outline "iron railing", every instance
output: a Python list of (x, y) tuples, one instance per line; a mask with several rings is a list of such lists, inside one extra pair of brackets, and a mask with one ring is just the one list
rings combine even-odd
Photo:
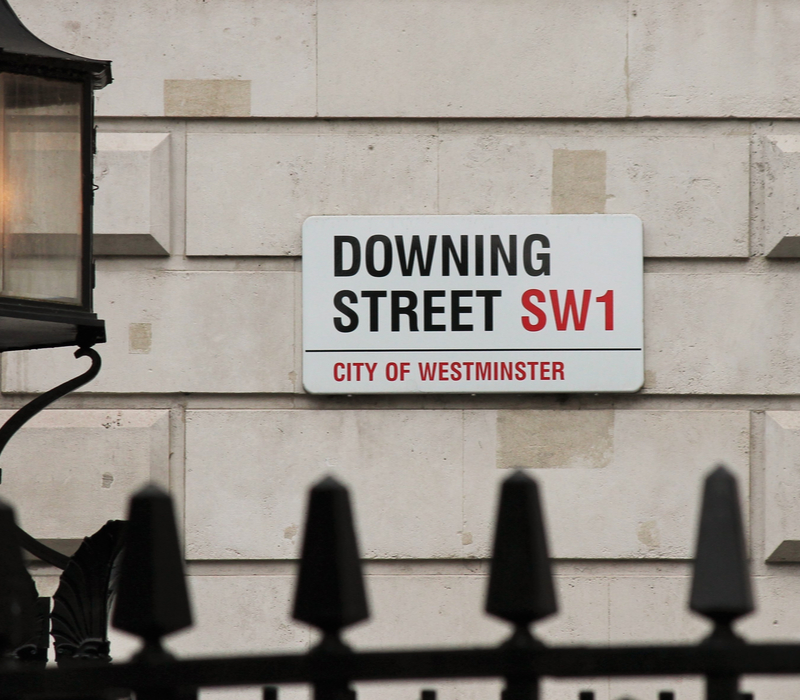
[[(537, 700), (541, 678), (704, 676), (707, 700), (741, 700), (737, 682), (742, 675), (800, 674), (800, 644), (751, 644), (735, 633), (732, 622), (754, 609), (742, 521), (734, 476), (720, 466), (706, 478), (689, 607), (714, 623), (711, 634), (697, 644), (610, 646), (547, 646), (532, 635), (530, 625), (558, 610), (537, 486), (524, 472), (517, 472), (503, 482), (485, 610), (511, 624), (512, 632), (503, 644), (488, 647), (363, 651), (351, 649), (340, 637), (343, 630), (369, 615), (347, 489), (330, 476), (311, 488), (292, 616), (321, 630), (321, 641), (307, 653), (177, 659), (162, 648), (162, 638), (191, 624), (190, 608), (171, 500), (166, 493), (151, 485), (133, 496), (117, 585), (114, 573), (119, 541), (106, 545), (101, 574), (117, 592), (112, 624), (143, 639), (142, 649), (128, 663), (110, 664), (102, 647), (108, 638), (95, 638), (97, 628), (79, 621), (63, 623), (64, 609), (82, 610), (79, 595), (65, 592), (53, 615), (61, 608), (62, 646), (65, 626), (84, 626), (69, 639), (70, 652), (60, 655), (58, 667), (43, 668), (42, 648), (46, 657), (46, 614), (40, 608), (38, 634), (28, 577), (16, 538), (12, 508), (0, 505), (0, 642), (6, 655), (0, 666), (0, 698), (98, 698), (134, 696), (139, 700), (192, 697), (200, 687), (264, 685), (264, 699), (274, 700), (281, 684), (310, 684), (316, 700), (354, 700), (351, 683), (367, 681), (504, 678), (503, 700)], [(424, 690), (422, 700), (435, 700), (434, 691)], [(673, 692), (664, 690), (658, 700), (672, 700)], [(579, 694), (580, 700), (593, 700), (591, 690)], [(82, 611), (78, 618), (103, 611)]]

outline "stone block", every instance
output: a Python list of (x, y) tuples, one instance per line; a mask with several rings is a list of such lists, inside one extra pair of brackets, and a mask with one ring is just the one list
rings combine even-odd
[(300, 255), (301, 223), (310, 215), (361, 214), (413, 214), (436, 213), (436, 141), (433, 135), (401, 134), (323, 133), (317, 134), (269, 133), (253, 134), (190, 133), (187, 147), (187, 255)]
[(591, 575), (558, 574), (559, 566), (554, 567), (556, 573), (554, 582), (558, 609), (557, 613), (534, 625), (533, 630), (536, 636), (548, 644), (607, 644), (609, 640), (609, 580), (605, 576)]
[(613, 644), (641, 644), (652, 643), (669, 644), (698, 642), (711, 632), (711, 624), (704, 618), (690, 611), (688, 607), (691, 585), (691, 570), (689, 564), (681, 575), (664, 571), (652, 571), (644, 573), (613, 576), (609, 582), (609, 596), (610, 619), (609, 639)]
[(164, 110), (166, 116), (177, 117), (251, 117), (251, 81), (226, 79), (196, 80), (164, 80)]
[(797, 324), (796, 300), (800, 294), (800, 276), (771, 270), (770, 274), (683, 274), (657, 273), (645, 275), (645, 392), (669, 394), (793, 394), (800, 391), (800, 331)]
[[(726, 462), (739, 477), (746, 511), (748, 493), (749, 417), (746, 411), (579, 411), (335, 410), (196, 410), (187, 412), (186, 473), (187, 556), (191, 559), (282, 559), (298, 557), (307, 487), (325, 473), (332, 472), (350, 484), (364, 557), (382, 559), (464, 559), (489, 557), (499, 481), (509, 474), (508, 465), (529, 468), (542, 485), (553, 556), (568, 559), (679, 559), (692, 557), (702, 475), (718, 461)], [(563, 438), (548, 452), (527, 436), (559, 431)], [(226, 463), (237, 464), (236, 480), (219, 480), (217, 471)], [(605, 446), (588, 450), (586, 446), (596, 438)]]
[(553, 154), (552, 181), (552, 214), (592, 214), (605, 212), (606, 204), (606, 193), (607, 155), (604, 150), (584, 150), (554, 149)]
[[(319, 116), (432, 117), (625, 117), (627, 3), (616, 0), (590, 6), (577, 0), (546, 0), (532, 4), (523, 0), (487, 4), (478, 0), (390, 0), (376, 4), (367, 0), (320, 0), (318, 7), (318, 104)], [(588, 59), (575, 61), (576, 55)]]
[[(539, 482), (544, 504), (551, 555), (560, 559), (686, 559), (693, 556), (702, 480), (708, 470), (720, 461), (728, 465), (738, 477), (744, 512), (748, 513), (749, 459), (749, 414), (745, 411), (649, 411), (633, 410), (601, 411), (517, 411), (497, 412), (496, 430), (486, 429), (473, 439), (482, 441), (484, 450), (498, 453), (498, 467), (525, 467)], [(486, 462), (465, 469), (464, 498), (464, 530), (475, 534), (471, 555), (489, 556), (489, 540), (485, 534), (494, 516), (486, 501), (495, 499), (499, 481), (510, 473), (504, 468), (492, 475)], [(559, 433), (561, 438), (547, 447), (547, 434)], [(597, 448), (588, 449), (589, 442), (597, 442)], [(505, 457), (513, 451), (513, 464)]]
[[(573, 575), (556, 573), (555, 586), (558, 611), (555, 615), (535, 624), (532, 629), (535, 636), (550, 645), (579, 645), (590, 644), (607, 645), (609, 640), (609, 578), (598, 574)], [(541, 683), (541, 694), (544, 700), (577, 700), (579, 691), (592, 689), (595, 693), (595, 700), (609, 700), (607, 679), (583, 678), (575, 680), (544, 678)]]
[[(14, 506), (18, 521), (31, 535), (57, 548), (69, 541), (77, 545), (85, 537), (95, 533), (108, 519), (125, 519), (130, 495), (145, 483), (152, 480), (168, 485), (169, 453), (169, 412), (165, 410), (69, 410), (49, 409), (37, 415), (12, 438), (3, 452), (2, 497)], [(0, 411), (0, 421), (5, 422), (13, 411)]]
[(180, 656), (218, 654), (287, 653), (307, 651), (311, 635), (311, 630), (291, 619), (294, 590), (294, 576), (280, 573), (262, 575), (190, 575), (188, 579), (195, 626), (171, 637), (170, 646)]
[[(797, 604), (800, 588), (794, 567), (769, 567), (773, 570), (766, 575), (754, 577), (754, 592), (756, 599), (756, 611), (737, 624), (738, 631), (751, 642), (772, 643), (796, 643), (800, 634), (800, 617)], [(755, 698), (768, 698), (776, 700), (792, 700), (797, 697), (797, 676), (780, 677), (772, 676), (763, 677), (751, 676), (742, 680), (742, 689), (754, 693)]]
[[(510, 626), (483, 613), (486, 588), (485, 570), (476, 563), (460, 565), (461, 573), (450, 569), (423, 573), (421, 565), (409, 564), (404, 572), (390, 572), (386, 566), (366, 577), (373, 617), (347, 635), (356, 648), (437, 647), (487, 646), (497, 644), (509, 636)], [(407, 700), (419, 695), (419, 688), (431, 688), (437, 690), (437, 697), (449, 700), (476, 700), (499, 697), (503, 681), (493, 680), (456, 681), (438, 680), (401, 683), (362, 684), (358, 685), (359, 697), (365, 700)], [(596, 613), (605, 600), (594, 585), (574, 587), (574, 581), (566, 594), (567, 606), (579, 597), (591, 602), (593, 614), (586, 616), (587, 608), (582, 609), (584, 623), (581, 632), (596, 631), (598, 618), (604, 631), (608, 623)], [(563, 623), (563, 614), (551, 617), (547, 625), (536, 625), (536, 632), (542, 629), (541, 638), (551, 642), (570, 634)], [(557, 695), (544, 694), (544, 700), (560, 700)], [(556, 583), (560, 593), (565, 588), (563, 580)]]
[[(704, 134), (694, 137), (669, 135), (559, 136), (530, 133), (464, 133), (468, 126), (443, 134), (439, 152), (439, 214), (510, 214), (581, 213), (636, 214), (643, 220), (645, 257), (746, 257), (748, 253), (749, 208), (749, 142), (748, 137)], [(573, 162), (578, 154), (585, 154), (578, 168)]]
[[(71, 0), (26, 0), (15, 5), (16, 12), (29, 29), (51, 45), (79, 55), (112, 60), (114, 83), (96, 93), (98, 115), (109, 116), (314, 116), (316, 111), (315, 40), (315, 0), (252, 0), (241, 3), (196, 2), (192, 0), (177, 0), (167, 3), (148, 2), (130, 5), (93, 0), (78, 3)], [(244, 115), (241, 83), (250, 83), (249, 113)], [(191, 82), (197, 81), (217, 81), (210, 87)]]
[(765, 575), (754, 576), (754, 593), (757, 603), (755, 612), (741, 619), (737, 626), (738, 631), (750, 641), (765, 643), (796, 642), (800, 634), (800, 616), (796, 602), (800, 593), (800, 586), (793, 567), (768, 567), (773, 570)]
[[(231, 392), (290, 392), (295, 390), (294, 322), (294, 272), (193, 272), (104, 270), (101, 259), (98, 263), (98, 279), (94, 305), (99, 317), (106, 320), (108, 343), (97, 347), (105, 363), (98, 377), (78, 391), (108, 393)], [(75, 362), (70, 348), (9, 353), (3, 356), (3, 392), (42, 392), (77, 374), (86, 361)]]
[(97, 138), (97, 154), (93, 178), (97, 186), (93, 211), (94, 221), (94, 255), (168, 255), (170, 250), (170, 170), (169, 133), (98, 133)]
[[(548, 140), (536, 134), (503, 133), (465, 133), (460, 130), (441, 133), (438, 155), (439, 163), (439, 214), (552, 214), (552, 175), (554, 146)], [(570, 141), (575, 148), (581, 148), (576, 141)]]
[(549, 411), (508, 410), (497, 413), (497, 468), (518, 468), (533, 467), (541, 469), (560, 468), (596, 469), (605, 468), (612, 464), (614, 455), (615, 412), (607, 410), (583, 411)]
[(800, 34), (789, 29), (800, 24), (800, 6), (788, 3), (773, 3), (768, 0), (710, 0), (700, 3), (687, 3), (682, 0), (637, 0), (631, 7), (629, 26), (629, 115), (634, 116), (694, 117), (794, 117), (800, 108), (800, 78), (792, 67), (800, 49)]
[(784, 258), (800, 258), (800, 135), (779, 135), (764, 138), (764, 159), (766, 170), (764, 200), (764, 246), (767, 257)]
[[(656, 571), (646, 573), (609, 576), (609, 638), (613, 644), (652, 644), (695, 643), (708, 634), (710, 627), (702, 618), (690, 612), (687, 608), (690, 588), (689, 572), (687, 567), (686, 575), (676, 575), (672, 572)], [(608, 686), (610, 697), (657, 698), (660, 690), (672, 690), (680, 700), (703, 700), (705, 685), (701, 679), (694, 677), (665, 677), (652, 679), (634, 678), (609, 679)]]
[(390, 566), (384, 563), (378, 571), (371, 571), (366, 579), (372, 618), (352, 629), (348, 636), (356, 646), (362, 648), (428, 646), (479, 646), (497, 644), (510, 635), (510, 626), (484, 612), (486, 582), (485, 569), (476, 563), (459, 563), (439, 570), (422, 573), (420, 565), (409, 564), (405, 572), (390, 570), (402, 568), (396, 563)]
[(800, 515), (797, 511), (797, 495), (800, 488), (800, 469), (797, 462), (797, 456), (800, 452), (800, 411), (768, 411), (765, 418), (765, 505), (764, 509), (765, 525), (765, 554), (768, 561), (800, 561)]
[[(369, 558), (420, 558), (459, 557), (462, 552), (462, 519), (460, 491), (463, 430), (460, 411), (399, 411), (195, 410), (186, 412), (186, 530), (187, 556), (191, 559), (282, 559), (298, 557), (308, 488), (323, 475), (331, 473), (350, 485), (362, 555)], [(236, 479), (219, 478), (220, 470), (236, 463)]]

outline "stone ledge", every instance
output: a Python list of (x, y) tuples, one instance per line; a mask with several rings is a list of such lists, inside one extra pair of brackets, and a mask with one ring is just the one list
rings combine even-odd
[(170, 135), (165, 133), (97, 133), (97, 158), (95, 168), (95, 182), (98, 187), (95, 195), (94, 214), (94, 253), (98, 256), (167, 256), (170, 250)]
[(764, 233), (767, 257), (776, 258), (800, 258), (800, 135), (778, 135), (764, 139), (764, 155), (766, 170), (764, 213)]
[(800, 562), (800, 514), (797, 507), (797, 495), (800, 490), (800, 473), (797, 468), (797, 456), (800, 452), (800, 411), (768, 411), (765, 415), (765, 502), (764, 506), (765, 528), (765, 553), (767, 562)]

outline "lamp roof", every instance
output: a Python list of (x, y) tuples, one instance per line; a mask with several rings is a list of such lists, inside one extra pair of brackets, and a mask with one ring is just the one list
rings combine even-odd
[(21, 65), (23, 61), (30, 61), (31, 65), (65, 69), (92, 75), (94, 89), (103, 88), (112, 81), (110, 61), (90, 59), (82, 57), (59, 50), (45, 43), (24, 26), (6, 0), (0, 0), (0, 65), (7, 59), (13, 58), (16, 65)]

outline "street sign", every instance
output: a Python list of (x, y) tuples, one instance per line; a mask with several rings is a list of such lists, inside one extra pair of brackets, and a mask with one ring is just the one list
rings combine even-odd
[(633, 215), (478, 215), (474, 216), (323, 216), (307, 218), (303, 227), (303, 383), (307, 392), (333, 394), (378, 393), (633, 392), (643, 384), (643, 291), (642, 222)]

